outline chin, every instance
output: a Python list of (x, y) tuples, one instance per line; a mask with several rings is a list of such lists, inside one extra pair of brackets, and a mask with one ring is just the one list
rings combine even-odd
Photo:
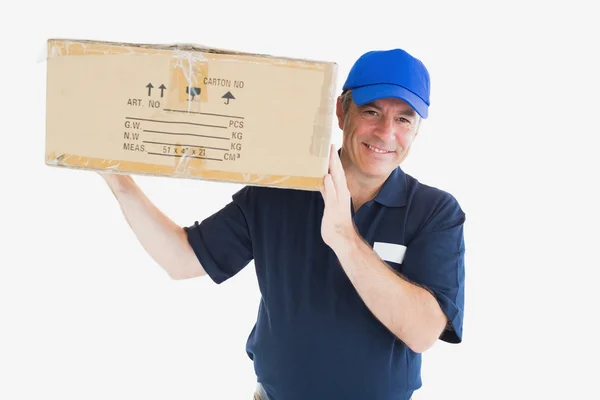
[(368, 164), (361, 166), (361, 170), (364, 175), (368, 177), (375, 178), (383, 178), (388, 176), (392, 172), (395, 167), (396, 166), (389, 163), (387, 163), (384, 165), (379, 163), (374, 165), (372, 164)]

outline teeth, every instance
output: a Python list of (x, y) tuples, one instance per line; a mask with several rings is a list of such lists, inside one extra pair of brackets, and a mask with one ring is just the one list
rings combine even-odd
[(388, 153), (391, 151), (381, 150), (367, 144), (367, 147), (373, 151), (379, 153), (386, 154), (384, 153)]

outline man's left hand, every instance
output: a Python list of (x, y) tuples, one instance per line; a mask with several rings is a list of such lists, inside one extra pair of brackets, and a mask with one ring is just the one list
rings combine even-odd
[(346, 240), (356, 234), (352, 218), (351, 210), (352, 202), (345, 175), (339, 156), (334, 145), (331, 145), (330, 150), (329, 173), (325, 176), (323, 184), (320, 190), (324, 200), (325, 206), (321, 229), (322, 238), (326, 244), (335, 250)]

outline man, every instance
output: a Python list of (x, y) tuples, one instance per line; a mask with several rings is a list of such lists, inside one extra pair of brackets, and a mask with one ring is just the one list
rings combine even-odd
[(247, 341), (247, 354), (253, 361), (259, 384), (254, 398), (264, 400), (345, 399), (408, 400), (421, 385), (421, 355), (439, 339), (453, 343), (461, 343), (464, 295), (464, 256), (463, 225), (466, 217), (454, 197), (444, 191), (422, 184), (399, 168), (418, 133), (420, 121), (428, 116), (430, 83), (428, 71), (420, 61), (401, 49), (369, 52), (360, 57), (350, 71), (335, 109), (344, 141), (339, 153), (330, 148), (330, 167), (319, 192), (248, 186), (234, 194), (232, 202), (205, 220), (182, 229), (154, 207), (128, 176), (104, 175), (120, 203), (126, 219), (147, 251), (175, 280), (207, 275), (218, 284), (229, 279), (254, 259), (261, 297), (258, 319)]

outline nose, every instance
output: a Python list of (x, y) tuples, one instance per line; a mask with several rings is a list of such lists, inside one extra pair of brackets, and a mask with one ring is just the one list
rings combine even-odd
[(381, 118), (378, 123), (377, 128), (375, 132), (378, 137), (382, 140), (388, 141), (394, 139), (395, 135), (395, 127), (393, 118)]

